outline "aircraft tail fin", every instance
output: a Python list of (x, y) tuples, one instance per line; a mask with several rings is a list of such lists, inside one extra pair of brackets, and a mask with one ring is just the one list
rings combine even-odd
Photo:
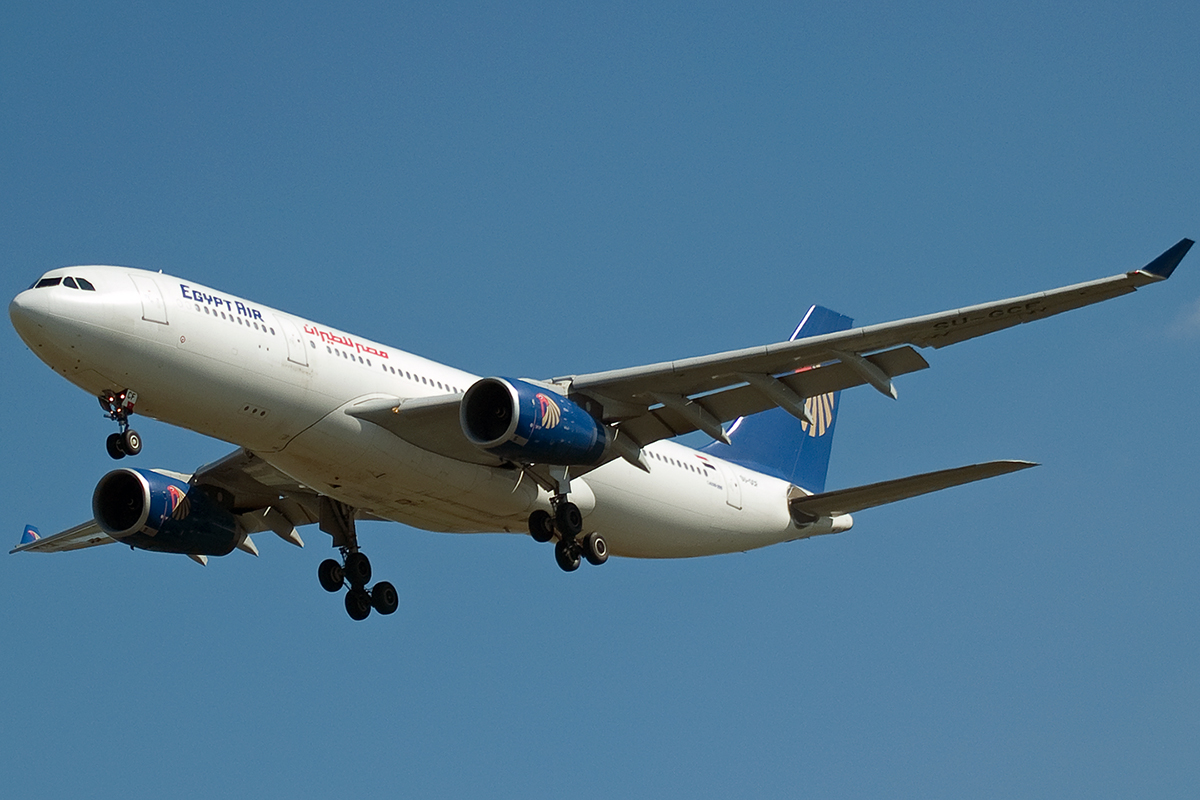
[[(715, 442), (700, 449), (715, 456), (783, 479), (816, 493), (824, 491), (840, 392), (806, 398), (805, 407), (813, 424), (802, 422), (780, 407), (735, 420), (727, 432), (732, 445)], [(815, 304), (806, 313), (790, 340), (837, 332), (851, 328), (853, 319)]]

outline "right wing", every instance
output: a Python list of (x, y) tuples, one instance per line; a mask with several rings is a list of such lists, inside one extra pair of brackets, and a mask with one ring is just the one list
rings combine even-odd
[(603, 418), (641, 445), (700, 429), (720, 440), (720, 423), (778, 405), (801, 417), (803, 401), (817, 394), (866, 383), (895, 398), (892, 377), (928, 366), (910, 345), (938, 348), (1129, 293), (1140, 287), (1167, 279), (1194, 243), (1185, 238), (1139, 270), (1071, 286), (933, 314), (768, 345), (657, 364), (558, 378), (553, 382), (572, 395), (589, 399), (603, 407)]
[[(938, 348), (1132, 292), (1139, 287), (1167, 279), (1194, 243), (1185, 238), (1141, 269), (1071, 286), (938, 313), (751, 348), (630, 368), (562, 377), (547, 381), (531, 381), (572, 398), (604, 421), (615, 445), (605, 458), (623, 457), (645, 468), (640, 448), (653, 442), (700, 430), (719, 440), (726, 440), (723, 423), (778, 406), (805, 420), (809, 399), (866, 383), (895, 398), (893, 378), (929, 367), (913, 346)], [(405, 399), (381, 395), (366, 396), (347, 407), (344, 413), (379, 425), (416, 446), (457, 460), (498, 467), (506, 461), (473, 445), (462, 432), (458, 412), (463, 395), (450, 394), (434, 397)], [(580, 468), (572, 474), (584, 474), (590, 468)]]

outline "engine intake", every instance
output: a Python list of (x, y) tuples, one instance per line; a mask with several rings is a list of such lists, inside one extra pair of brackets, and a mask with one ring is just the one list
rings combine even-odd
[(460, 406), (460, 422), (464, 433), (473, 444), (502, 457), (525, 463), (541, 463), (567, 466), (596, 464), (603, 455), (607, 442), (605, 426), (571, 399), (522, 380), (495, 377), (479, 380), (467, 390)]
[(217, 505), (199, 488), (150, 470), (123, 468), (107, 473), (96, 485), (92, 502), (94, 519), (104, 532), (113, 538), (137, 548), (162, 552), (220, 556), (230, 552), (242, 536), (233, 514)]

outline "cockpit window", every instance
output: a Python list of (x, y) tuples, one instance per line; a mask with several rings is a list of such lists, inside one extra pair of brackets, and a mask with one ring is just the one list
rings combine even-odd
[(69, 276), (63, 279), (63, 285), (73, 289), (77, 289), (79, 288), (74, 278)]
[(80, 289), (88, 291), (95, 291), (94, 285), (87, 280), (83, 278), (77, 278), (76, 280), (78, 284)]
[(58, 285), (61, 281), (61, 277), (54, 277), (50, 278), (44, 278), (38, 281), (34, 288), (43, 288)]

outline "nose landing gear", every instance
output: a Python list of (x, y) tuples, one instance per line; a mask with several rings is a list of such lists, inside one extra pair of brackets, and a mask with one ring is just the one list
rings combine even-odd
[(109, 435), (106, 440), (106, 450), (112, 459), (121, 459), (127, 455), (134, 456), (141, 452), (142, 444), (139, 433), (129, 427), (129, 417), (133, 414), (137, 396), (135, 391), (127, 389), (119, 392), (109, 391), (97, 396), (101, 406), (104, 410), (106, 418), (116, 421), (120, 427), (120, 432)]

